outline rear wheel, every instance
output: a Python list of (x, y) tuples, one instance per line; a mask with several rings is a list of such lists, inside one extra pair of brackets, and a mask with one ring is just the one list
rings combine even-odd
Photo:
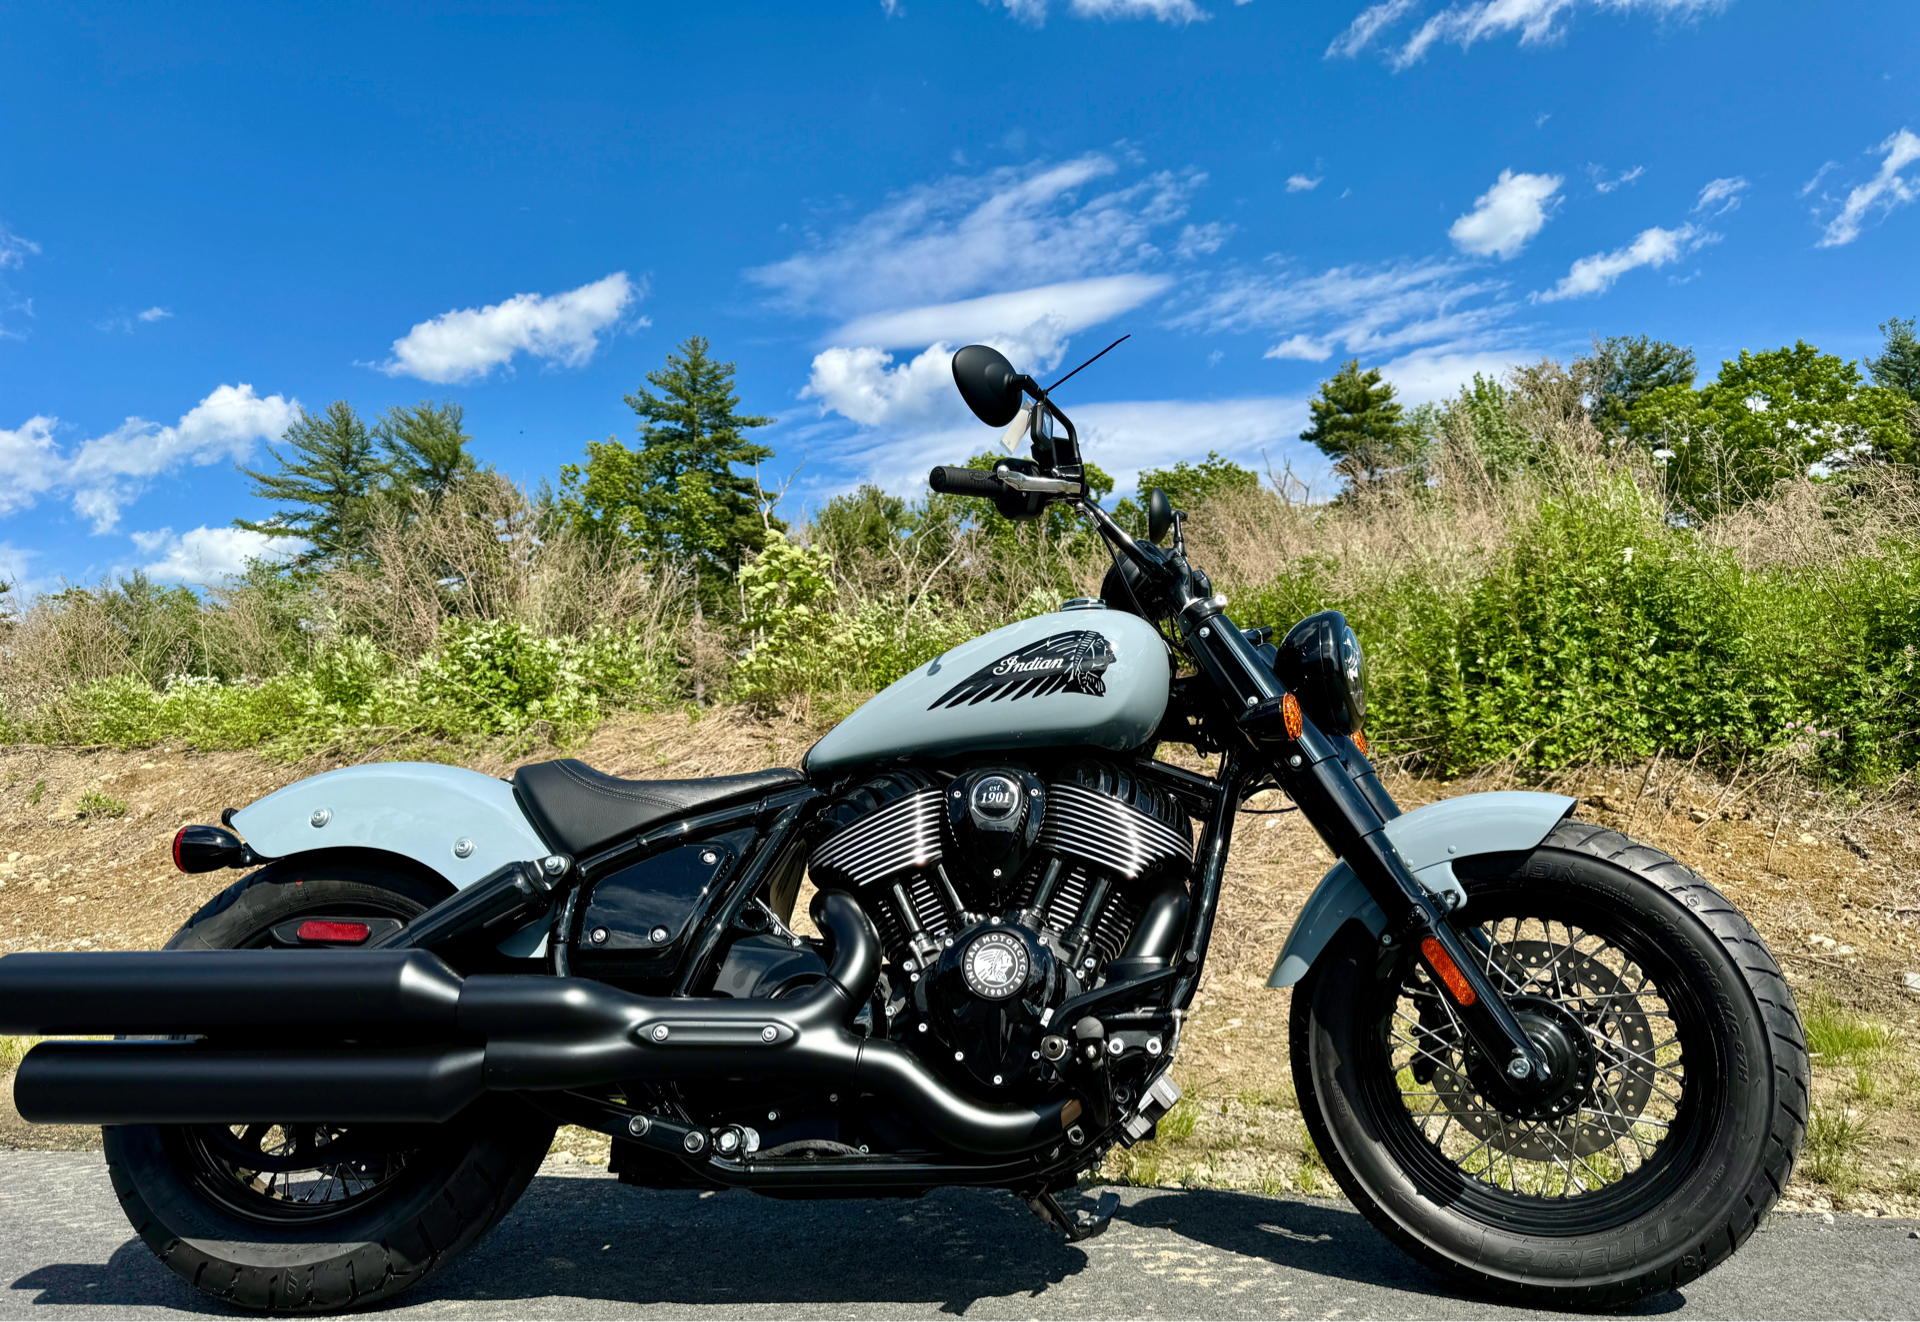
[(1455, 864), (1469, 900), (1455, 920), (1529, 1033), (1550, 1046), (1567, 1086), (1523, 1109), (1464, 1036), (1445, 996), (1410, 952), (1382, 946), (1356, 924), (1346, 930), (1294, 995), (1293, 1052), (1297, 1091), (1314, 1142), (1344, 1191), (1377, 1227), (1418, 1258), (1492, 1293), (1555, 1308), (1612, 1307), (1695, 1278), (1735, 1251), (1778, 1198), (1790, 1174), (1807, 1116), (1807, 1056), (1792, 997), (1759, 935), (1709, 883), (1667, 856), (1595, 826), (1568, 822), (1529, 854), (1488, 856)]
[[(311, 1313), (365, 1305), (386, 1298), (450, 1262), (479, 1239), (521, 1195), (550, 1145), (555, 1124), (516, 1099), (494, 1094), (443, 1125), (242, 1124), (199, 1126), (118, 1126), (104, 1130), (106, 1157), (117, 1194), (135, 1229), (163, 1263), (202, 1290), (234, 1304), (263, 1311)], [(167, 944), (170, 949), (282, 948), (296, 941), (303, 923), (332, 940), (350, 940), (357, 929), (407, 921), (450, 892), (443, 882), (337, 862), (303, 867), (277, 864), (246, 878), (208, 904)], [(289, 952), (287, 958), (326, 958), (323, 950)]]

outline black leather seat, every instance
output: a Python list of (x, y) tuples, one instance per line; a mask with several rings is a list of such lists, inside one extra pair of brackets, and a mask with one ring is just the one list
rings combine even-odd
[(550, 849), (578, 857), (625, 836), (641, 833), (676, 818), (804, 783), (804, 774), (792, 768), (777, 768), (746, 774), (687, 780), (629, 780), (606, 775), (573, 758), (527, 765), (515, 772), (512, 782), (517, 799)]

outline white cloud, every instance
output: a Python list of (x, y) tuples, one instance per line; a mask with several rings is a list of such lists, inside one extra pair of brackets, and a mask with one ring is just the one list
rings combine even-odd
[(1457, 395), (1476, 373), (1499, 379), (1514, 366), (1539, 360), (1545, 353), (1536, 349), (1511, 348), (1476, 352), (1437, 352), (1423, 348), (1381, 365), (1382, 376), (1396, 387), (1396, 399), (1407, 405), (1435, 402)]
[[(976, 341), (994, 345), (1025, 371), (1043, 373), (1057, 365), (1071, 335), (1139, 306), (1171, 286), (1170, 277), (1134, 274), (1063, 283), (951, 303), (870, 315), (851, 321), (827, 338), (834, 343), (815, 357), (809, 382), (801, 395), (864, 426), (896, 426), (963, 417), (948, 371), (952, 353), (957, 345)], [(898, 367), (888, 348), (914, 348), (932, 346)]]
[(1502, 171), (1494, 185), (1476, 200), (1474, 210), (1460, 216), (1449, 229), (1449, 236), (1459, 250), (1478, 256), (1496, 256), (1503, 260), (1512, 259), (1544, 226), (1563, 180), (1557, 175), (1516, 174), (1510, 169)]
[(583, 366), (597, 349), (600, 333), (615, 325), (633, 302), (645, 294), (645, 283), (632, 281), (625, 272), (615, 272), (601, 280), (555, 295), (519, 294), (499, 304), (450, 311), (416, 326), (392, 344), (393, 357), (378, 368), (390, 376), (406, 375), (442, 385), (481, 378), (522, 352), (570, 367)]
[(885, 348), (918, 347), (943, 339), (965, 343), (993, 335), (1020, 331), (1042, 319), (1054, 318), (1063, 334), (1071, 334), (1138, 307), (1166, 290), (1173, 281), (1163, 275), (1125, 274), (1042, 286), (954, 302), (873, 314), (846, 323), (826, 338), (837, 344), (871, 345)]
[(1397, 22), (1417, 6), (1418, 0), (1385, 0), (1368, 8), (1358, 15), (1344, 32), (1332, 42), (1325, 53), (1326, 58), (1355, 56), (1371, 44), (1381, 31)]
[(1593, 178), (1596, 192), (1605, 195), (1636, 182), (1644, 173), (1644, 166), (1636, 166), (1619, 174), (1610, 180), (1605, 177), (1605, 171), (1598, 166), (1590, 166), (1589, 171)]
[(1702, 188), (1692, 212), (1710, 217), (1726, 213), (1739, 207), (1743, 199), (1742, 195), (1750, 185), (1745, 178), (1737, 176), (1713, 179)]
[(0, 270), (20, 267), (28, 256), (36, 255), (41, 251), (39, 245), (13, 232), (5, 224), (0, 224)]
[(1539, 293), (1536, 297), (1542, 303), (1603, 293), (1623, 274), (1641, 267), (1659, 268), (1672, 262), (1703, 245), (1715, 241), (1719, 236), (1688, 224), (1670, 230), (1653, 226), (1639, 234), (1630, 244), (1611, 252), (1595, 254), (1578, 260), (1553, 289)]
[(1220, 249), (1232, 235), (1236, 227), (1227, 223), (1212, 222), (1202, 225), (1185, 225), (1175, 246), (1175, 256), (1184, 261), (1194, 260), (1201, 256), (1210, 255)]
[(66, 463), (54, 444), (53, 430), (57, 423), (55, 418), (37, 415), (28, 419), (16, 430), (0, 429), (0, 514), (31, 506), (39, 496), (60, 481)]
[(1286, 182), (1286, 190), (1290, 193), (1310, 191), (1318, 187), (1323, 180), (1323, 177), (1311, 177), (1297, 173), (1289, 176)]
[(1024, 288), (1137, 269), (1164, 257), (1152, 236), (1185, 215), (1191, 194), (1204, 182), (1204, 174), (1159, 172), (1139, 182), (1081, 200), (1084, 188), (1116, 174), (1120, 167), (1107, 155), (1092, 154), (1059, 164), (1004, 168), (978, 175), (948, 177), (895, 194), (876, 210), (834, 233), (813, 239), (806, 250), (778, 263), (749, 270), (747, 277), (769, 291), (775, 307), (802, 314), (849, 316), (960, 299), (983, 291)]
[(0, 599), (0, 613), (20, 607), (34, 594), (29, 577), (29, 563), (37, 553), (31, 550), (17, 547), (8, 542), (0, 541), (0, 580), (11, 587), (6, 599)]
[(161, 557), (143, 567), (155, 579), (208, 584), (244, 572), (249, 559), (286, 560), (307, 546), (297, 538), (274, 538), (261, 533), (233, 527), (202, 526), (176, 536), (170, 527), (129, 534), (142, 555)]
[(1828, 174), (1840, 168), (1840, 162), (1830, 160), (1825, 162), (1798, 192), (1797, 196), (1804, 197), (1814, 190)]
[[(1389, 62), (1397, 72), (1417, 62), (1436, 44), (1449, 41), (1465, 49), (1482, 40), (1519, 31), (1522, 46), (1549, 43), (1564, 35), (1563, 17), (1582, 7), (1619, 13), (1646, 11), (1665, 19), (1683, 20), (1722, 9), (1729, 0), (1476, 0), (1472, 3), (1453, 5), (1423, 22), (1398, 49), (1388, 51)], [(1412, 0), (1391, 0), (1366, 8), (1327, 49), (1326, 58), (1357, 56), (1416, 7)]]
[[(1208, 20), (1212, 16), (1190, 0), (1069, 0), (1069, 10), (1075, 17), (1107, 19), (1156, 19), (1162, 22), (1181, 25)], [(1018, 21), (1037, 27), (1043, 25), (1049, 9), (1049, 0), (981, 0), (990, 7), (996, 2)]]
[(95, 533), (109, 532), (117, 523), (121, 506), (137, 497), (152, 478), (182, 466), (243, 459), (258, 439), (278, 437), (299, 417), (298, 403), (276, 395), (260, 398), (249, 384), (219, 386), (171, 427), (132, 417), (106, 435), (84, 441), (70, 457), (62, 454), (54, 443), (55, 418), (36, 416), (11, 433), (0, 428), (0, 513), (32, 505), (39, 495), (58, 488), (70, 492), (74, 510), (92, 521)]
[(1920, 137), (1903, 127), (1874, 149), (1884, 153), (1879, 170), (1872, 179), (1850, 190), (1840, 211), (1829, 221), (1817, 246), (1822, 247), (1842, 246), (1857, 239), (1864, 221), (1874, 212), (1885, 214), (1920, 197), (1920, 180), (1900, 173), (1909, 165), (1920, 160)]
[(1323, 361), (1331, 355), (1332, 345), (1324, 340), (1317, 340), (1305, 334), (1296, 334), (1270, 347), (1263, 356), (1269, 359), (1293, 359), (1309, 361)]
[(93, 323), (96, 329), (111, 333), (131, 334), (136, 328), (136, 323), (149, 324), (170, 318), (173, 314), (163, 307), (155, 306), (133, 314), (119, 311)]
[(1435, 259), (1337, 267), (1318, 274), (1302, 274), (1283, 260), (1271, 259), (1262, 270), (1236, 272), (1172, 323), (1177, 327), (1211, 331), (1273, 330), (1290, 335), (1270, 348), (1268, 356), (1317, 360), (1339, 343), (1351, 354), (1371, 354), (1424, 344), (1456, 350), (1485, 347), (1512, 305), (1497, 300), (1504, 281), (1469, 278), (1470, 268), (1458, 262)]

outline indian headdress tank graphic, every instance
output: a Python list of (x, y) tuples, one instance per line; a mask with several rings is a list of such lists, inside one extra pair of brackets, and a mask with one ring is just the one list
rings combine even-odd
[(1103, 675), (1116, 658), (1107, 637), (1096, 630), (1078, 630), (1053, 635), (1002, 657), (973, 673), (933, 702), (929, 709), (1071, 692), (1100, 698), (1107, 693)]
[(814, 746), (804, 763), (814, 773), (876, 764), (935, 745), (952, 753), (1052, 748), (1101, 749), (1125, 753), (1139, 748), (1153, 736), (1165, 711), (1170, 673), (1167, 645), (1153, 627), (1140, 618), (1116, 610), (1078, 609), (1036, 616), (965, 642), (908, 673), (860, 708)]

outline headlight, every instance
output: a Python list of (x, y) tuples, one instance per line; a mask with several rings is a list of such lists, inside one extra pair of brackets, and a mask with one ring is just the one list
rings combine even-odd
[(1365, 715), (1365, 661), (1358, 639), (1341, 612), (1329, 610), (1310, 616), (1296, 624), (1280, 643), (1275, 668), (1277, 676), (1298, 697), (1308, 718), (1324, 733), (1350, 736), (1362, 729)]

